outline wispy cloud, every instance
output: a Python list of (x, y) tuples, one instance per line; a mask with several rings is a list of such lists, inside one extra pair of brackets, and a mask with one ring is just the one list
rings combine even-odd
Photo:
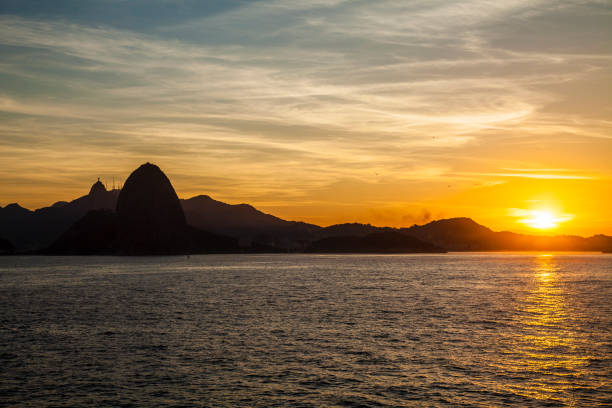
[(500, 177), (523, 178), (534, 179), (567, 180), (591, 180), (596, 178), (592, 176), (575, 175), (546, 173), (542, 174), (534, 173), (528, 172), (530, 173), (482, 173), (479, 175), (487, 176)]
[[(612, 55), (596, 32), (589, 34), (594, 41), (579, 49), (561, 33), (566, 27), (557, 21), (559, 15), (589, 15), (594, 6), (588, 2), (508, 1), (472, 0), (460, 3), (438, 0), (403, 3), (392, 1), (360, 2), (335, 0), (310, 2), (267, 0), (142, 30), (104, 24), (90, 25), (68, 19), (50, 19), (0, 15), (1, 74), (0, 99), (0, 148), (5, 180), (14, 169), (34, 180), (41, 169), (34, 163), (45, 161), (49, 174), (82, 170), (82, 162), (104, 157), (122, 157), (121, 168), (127, 170), (141, 158), (166, 162), (186, 192), (207, 192), (270, 203), (280, 196), (297, 200), (347, 179), (367, 183), (381, 183), (378, 177), (409, 184), (427, 181), (443, 192), (451, 179), (490, 183), (507, 178), (577, 180), (593, 178), (581, 162), (566, 171), (537, 170), (568, 166), (564, 163), (536, 162), (524, 152), (556, 138), (557, 149), (582, 143), (596, 152), (588, 166), (596, 174), (605, 170), (604, 152), (609, 148), (610, 110), (601, 104), (569, 103), (580, 84), (594, 82), (592, 94), (605, 99)], [(560, 36), (553, 48), (518, 42), (515, 28), (534, 21), (548, 23), (540, 26)], [(118, 162), (104, 161), (96, 171), (109, 171)], [(568, 114), (568, 104), (577, 106)], [(215, 178), (222, 167), (223, 178)]]

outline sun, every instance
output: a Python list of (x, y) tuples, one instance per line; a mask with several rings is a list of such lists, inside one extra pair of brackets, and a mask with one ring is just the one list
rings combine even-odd
[(523, 222), (532, 227), (538, 229), (550, 229), (554, 228), (558, 226), (558, 222), (553, 214), (547, 211), (536, 210), (532, 212), (532, 213), (530, 218), (526, 218)]
[(534, 229), (545, 230), (553, 229), (558, 227), (560, 223), (570, 220), (572, 216), (566, 214), (562, 215), (558, 215), (551, 211), (547, 210), (523, 210), (522, 213), (523, 218), (518, 221), (523, 223)]

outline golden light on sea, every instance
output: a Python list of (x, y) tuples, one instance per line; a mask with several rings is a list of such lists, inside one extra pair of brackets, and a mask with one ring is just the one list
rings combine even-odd
[(529, 380), (527, 375), (525, 382), (506, 387), (508, 391), (530, 398), (541, 400), (555, 401), (561, 405), (574, 406), (572, 401), (563, 396), (572, 388), (576, 386), (575, 381), (569, 377), (569, 372), (578, 376), (582, 375), (590, 357), (578, 352), (581, 339), (572, 326), (572, 310), (566, 299), (564, 284), (560, 276), (560, 269), (553, 254), (541, 254), (533, 259), (532, 282), (523, 301), (523, 306), (518, 312), (518, 318), (522, 327), (521, 335), (513, 340), (513, 347), (500, 362), (500, 367), (519, 376), (519, 373), (530, 373), (547, 380)]

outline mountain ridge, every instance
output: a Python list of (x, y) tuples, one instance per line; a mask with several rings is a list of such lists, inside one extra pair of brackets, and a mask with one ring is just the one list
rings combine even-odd
[[(374, 226), (369, 224), (353, 223), (337, 224), (325, 227), (298, 221), (289, 221), (261, 211), (249, 204), (230, 204), (218, 201), (207, 195), (202, 194), (186, 199), (177, 199), (186, 224), (194, 228), (233, 237), (243, 246), (251, 246), (274, 252), (280, 251), (299, 252), (308, 250), (315, 241), (335, 237), (364, 237), (372, 233), (396, 232), (413, 237), (439, 248), (450, 251), (501, 251), (548, 250), (571, 251), (612, 251), (612, 237), (601, 234), (585, 237), (570, 235), (545, 236), (515, 233), (508, 231), (494, 231), (470, 218), (463, 217), (435, 220), (426, 224), (400, 228)], [(48, 246), (91, 210), (115, 210), (121, 190), (108, 190), (99, 179), (91, 187), (88, 194), (68, 202), (60, 201), (33, 211), (12, 203), (0, 208), (0, 235), (18, 251), (27, 251)]]

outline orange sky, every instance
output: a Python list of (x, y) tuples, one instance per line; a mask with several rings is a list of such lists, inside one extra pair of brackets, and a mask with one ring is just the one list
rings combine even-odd
[[(155, 162), (167, 173), (182, 198), (204, 193), (228, 203), (246, 203), (283, 218), (327, 225), (343, 222), (359, 222), (403, 227), (443, 217), (466, 216), (494, 229), (537, 233), (612, 234), (612, 106), (609, 99), (612, 94), (612, 7), (601, 1), (521, 1), (495, 2), (472, 0), (466, 2), (438, 1), (405, 4), (393, 1), (357, 2), (326, 0), (305, 3), (267, 0), (255, 2), (230, 2), (173, 13), (153, 0), (144, 11), (138, 3), (107, 7), (107, 13), (99, 13), (89, 6), (58, 8), (51, 4), (26, 7), (28, 2), (0, 5), (0, 205), (17, 202), (31, 209), (84, 195), (98, 176), (108, 184), (125, 178), (142, 162)], [(548, 211), (561, 221), (555, 230), (539, 231), (520, 221), (533, 211)]]

